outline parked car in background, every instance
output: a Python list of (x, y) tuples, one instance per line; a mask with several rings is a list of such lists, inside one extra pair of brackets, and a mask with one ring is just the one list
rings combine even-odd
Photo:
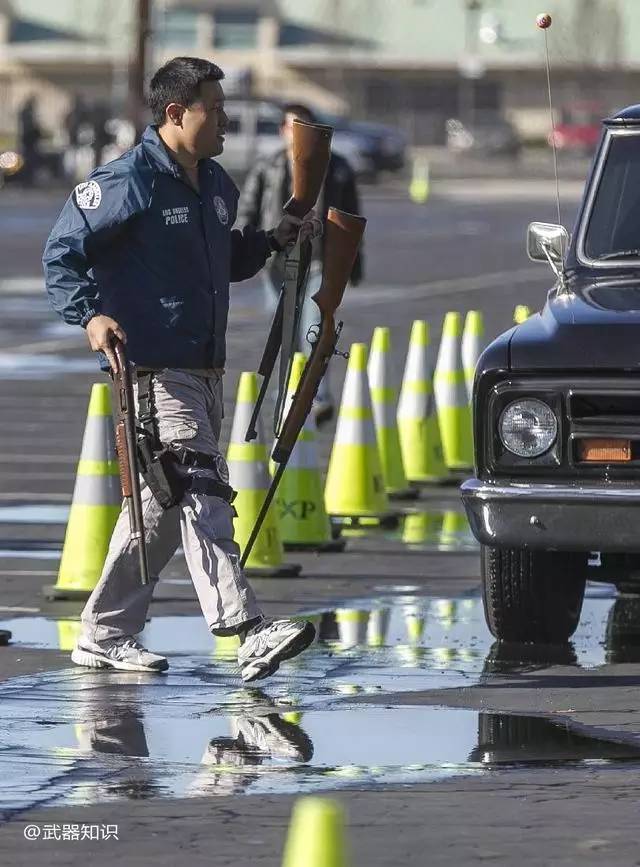
[(496, 156), (519, 157), (522, 145), (521, 140), (515, 128), (501, 113), (492, 111), (477, 111), (474, 116), (473, 121), (464, 121), (458, 118), (451, 118), (446, 121), (446, 147), (455, 153), (467, 153), (480, 156)]
[[(254, 99), (228, 99), (225, 106), (229, 121), (224, 153), (217, 159), (239, 183), (257, 159), (265, 157), (282, 146), (279, 132), (282, 116), (282, 107), (277, 101)], [(334, 127), (332, 150), (347, 160), (360, 178), (375, 180), (380, 169), (400, 169), (404, 163), (406, 147), (406, 138), (391, 128), (368, 124), (352, 123), (343, 118), (318, 113), (318, 121)]]
[(594, 152), (600, 138), (602, 130), (601, 120), (605, 113), (603, 106), (597, 103), (574, 103), (562, 107), (554, 131), (549, 134), (548, 140), (550, 145), (554, 144), (559, 151), (584, 155), (590, 155)]

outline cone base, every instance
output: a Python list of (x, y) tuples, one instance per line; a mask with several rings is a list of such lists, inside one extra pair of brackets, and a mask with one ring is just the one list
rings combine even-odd
[(42, 592), (46, 599), (51, 600), (87, 600), (92, 593), (92, 589), (82, 589), (66, 588), (62, 586), (52, 585), (42, 587)]
[(339, 537), (323, 542), (314, 543), (292, 542), (291, 543), (285, 542), (283, 543), (285, 551), (305, 551), (323, 553), (341, 552), (345, 549), (346, 543), (345, 539)]
[(302, 572), (302, 568), (301, 564), (284, 563), (273, 567), (245, 567), (244, 572), (249, 577), (263, 577), (267, 578), (288, 577), (297, 577)]
[(352, 515), (330, 514), (330, 520), (342, 527), (368, 527), (393, 528), (398, 526), (400, 518), (400, 512), (391, 512), (369, 515)]
[(395, 491), (386, 491), (388, 498), (393, 501), (398, 500), (414, 500), (419, 498), (420, 494), (419, 489), (410, 483), (409, 487)]
[(0, 630), (0, 646), (4, 646), (8, 644), (13, 634), (8, 630)]

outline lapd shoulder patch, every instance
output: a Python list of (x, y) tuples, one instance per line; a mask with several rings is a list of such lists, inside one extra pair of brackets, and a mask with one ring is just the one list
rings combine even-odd
[(215, 206), (216, 213), (221, 224), (225, 225), (228, 223), (229, 217), (228, 210), (225, 202), (223, 198), (217, 195), (213, 199), (214, 208)]
[(99, 184), (92, 179), (91, 181), (80, 183), (75, 188), (75, 196), (78, 206), (83, 209), (95, 209), (100, 205), (102, 194)]

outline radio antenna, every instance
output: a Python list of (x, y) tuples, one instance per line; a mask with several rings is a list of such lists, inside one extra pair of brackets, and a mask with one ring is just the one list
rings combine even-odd
[(553, 108), (550, 65), (548, 39), (547, 31), (551, 27), (552, 21), (552, 16), (548, 13), (542, 13), (537, 16), (536, 21), (536, 26), (544, 32), (546, 69), (551, 133), (551, 142), (553, 154), (556, 194), (556, 200), (558, 224), (562, 226), (560, 203), (559, 180), (556, 141), (554, 113)]

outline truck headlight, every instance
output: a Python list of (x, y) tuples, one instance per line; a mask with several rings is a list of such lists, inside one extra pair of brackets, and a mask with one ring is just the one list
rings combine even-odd
[(500, 438), (505, 448), (514, 455), (525, 458), (537, 458), (549, 450), (556, 440), (558, 425), (556, 415), (548, 404), (540, 400), (528, 398), (516, 400), (510, 403), (501, 414), (498, 427)]

